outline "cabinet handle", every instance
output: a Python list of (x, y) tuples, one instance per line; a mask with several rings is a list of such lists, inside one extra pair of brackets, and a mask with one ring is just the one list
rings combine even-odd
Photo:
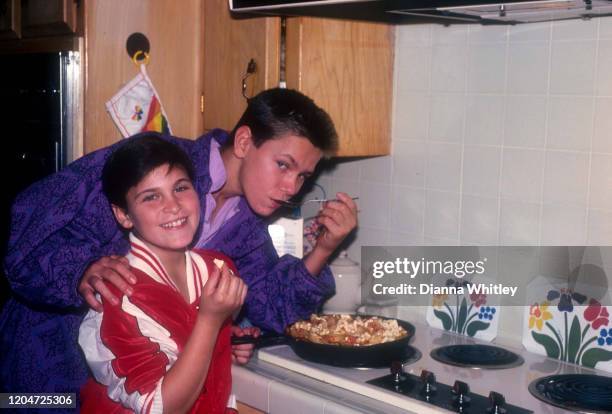
[(257, 65), (254, 59), (250, 59), (250, 61), (248, 62), (246, 71), (242, 79), (242, 95), (247, 101), (248, 102), (251, 97), (247, 96), (246, 92), (247, 88), (247, 81), (246, 83), (247, 78), (253, 74), (257, 71)]

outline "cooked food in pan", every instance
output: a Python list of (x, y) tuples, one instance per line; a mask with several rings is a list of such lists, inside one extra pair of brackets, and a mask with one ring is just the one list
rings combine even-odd
[(294, 338), (311, 342), (331, 345), (350, 346), (367, 346), (394, 341), (408, 335), (407, 331), (393, 319), (387, 319), (374, 316), (359, 316), (343, 314), (321, 315), (312, 314), (309, 320), (299, 321), (288, 327), (288, 334)]

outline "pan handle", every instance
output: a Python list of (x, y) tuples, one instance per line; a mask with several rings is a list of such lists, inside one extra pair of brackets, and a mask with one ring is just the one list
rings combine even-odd
[(254, 344), (256, 348), (262, 348), (277, 345), (283, 345), (288, 344), (288, 339), (286, 336), (278, 334), (273, 334), (269, 335), (263, 335), (256, 338), (251, 335), (245, 335), (240, 337), (236, 336), (231, 336), (231, 345), (250, 344)]

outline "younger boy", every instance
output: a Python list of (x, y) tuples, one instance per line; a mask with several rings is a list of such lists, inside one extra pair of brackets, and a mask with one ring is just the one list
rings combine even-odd
[(193, 186), (193, 168), (187, 155), (178, 147), (158, 137), (145, 135), (128, 141), (117, 149), (104, 164), (102, 184), (104, 192), (110, 202), (116, 220), (129, 234), (131, 249), (126, 257), (137, 280), (131, 296), (123, 296), (112, 286), (121, 301), (115, 305), (103, 299), (103, 313), (90, 310), (80, 326), (79, 342), (96, 381), (90, 379), (81, 391), (81, 412), (127, 413), (132, 412), (159, 412), (224, 413), (233, 402), (231, 391), (231, 357), (230, 330), (231, 316), (243, 303), (247, 289), (230, 260), (221, 254), (210, 250), (189, 250), (200, 223), (200, 206), (198, 196)]

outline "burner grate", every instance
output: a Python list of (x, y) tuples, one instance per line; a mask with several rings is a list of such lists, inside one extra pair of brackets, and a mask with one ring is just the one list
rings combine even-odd
[(446, 346), (434, 349), (430, 354), (432, 358), (442, 363), (463, 367), (493, 369), (499, 369), (515, 367), (521, 365), (524, 361), (520, 356), (503, 348), (489, 345), (469, 344), (455, 345)]
[(591, 413), (608, 413), (612, 412), (612, 378), (603, 376), (587, 374), (566, 374), (562, 375), (554, 375), (540, 378), (532, 382), (529, 386), (529, 390), (532, 395), (541, 400), (548, 403), (562, 408)]

